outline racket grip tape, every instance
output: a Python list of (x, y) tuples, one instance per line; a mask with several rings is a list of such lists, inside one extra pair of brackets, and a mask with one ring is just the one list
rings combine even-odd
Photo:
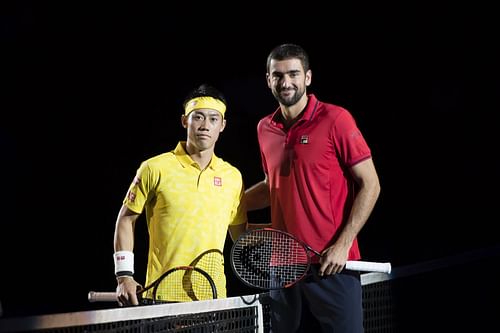
[(116, 292), (102, 292), (90, 291), (88, 294), (88, 301), (91, 302), (115, 302), (117, 301)]
[(372, 262), (364, 261), (355, 260), (351, 261), (347, 261), (346, 264), (345, 268), (351, 270), (363, 271), (370, 272), (375, 272), (390, 273), (391, 271), (391, 264), (388, 262)]

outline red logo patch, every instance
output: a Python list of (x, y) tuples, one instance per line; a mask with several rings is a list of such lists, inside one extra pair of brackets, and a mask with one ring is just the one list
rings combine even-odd
[(136, 194), (130, 191), (129, 191), (128, 195), (128, 199), (132, 202), (134, 202), (136, 197)]
[(219, 177), (214, 177), (214, 185), (217, 186), (222, 186), (222, 179)]

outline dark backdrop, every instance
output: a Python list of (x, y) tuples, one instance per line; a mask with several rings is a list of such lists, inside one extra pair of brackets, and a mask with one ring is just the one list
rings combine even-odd
[[(94, 309), (105, 305), (87, 304), (88, 290), (115, 290), (113, 268), (113, 234), (116, 215), (136, 168), (143, 159), (172, 149), (186, 135), (180, 124), (181, 102), (188, 91), (205, 81), (223, 90), (229, 102), (228, 125), (217, 144), (216, 153), (239, 168), (248, 187), (262, 178), (255, 127), (259, 119), (277, 107), (265, 81), (265, 60), (272, 47), (283, 42), (299, 43), (310, 52), (313, 80), (310, 90), (320, 99), (347, 107), (353, 114), (370, 145), (383, 187), (379, 203), (359, 237), (365, 260), (390, 261), (396, 266), (410, 264), (498, 244), (499, 238), (495, 232), (499, 162), (497, 145), (499, 94), (497, 21), (489, 8), (453, 5), (404, 7), (377, 3), (357, 8), (330, 4), (330, 8), (261, 6), (246, 4), (214, 8), (210, 5), (181, 6), (114, 3), (14, 1), (2, 3), (2, 62), (3, 100), (1, 130), (2, 185), (1, 256), (2, 267), (0, 297), (5, 315), (21, 315)], [(136, 252), (136, 271), (145, 265), (146, 241), (138, 241)], [(230, 294), (248, 292), (228, 272)], [(250, 213), (250, 220), (268, 222), (268, 211)], [(138, 233), (145, 240), (145, 225), (140, 223)]]

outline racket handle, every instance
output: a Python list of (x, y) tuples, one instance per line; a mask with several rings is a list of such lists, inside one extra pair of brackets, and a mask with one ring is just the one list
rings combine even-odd
[(117, 301), (116, 294), (115, 292), (102, 292), (90, 291), (88, 294), (88, 301), (91, 302), (115, 302)]
[(370, 272), (375, 272), (390, 273), (391, 271), (391, 264), (388, 262), (375, 262), (361, 261), (356, 260), (352, 261), (347, 261), (346, 264), (345, 268), (351, 270), (363, 271)]

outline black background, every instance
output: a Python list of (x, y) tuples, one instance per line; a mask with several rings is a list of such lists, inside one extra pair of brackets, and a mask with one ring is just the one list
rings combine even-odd
[[(263, 178), (255, 128), (258, 120), (277, 107), (264, 79), (267, 53), (276, 45), (287, 41), (301, 44), (310, 54), (313, 78), (310, 90), (321, 100), (341, 105), (352, 112), (371, 147), (382, 185), (381, 197), (370, 220), (360, 234), (361, 250), (365, 260), (390, 261), (395, 267), (466, 252), (497, 244), (499, 165), (497, 142), (499, 101), (498, 22), (491, 9), (479, 5), (394, 5), (375, 3), (349, 7), (332, 3), (325, 7), (239, 3), (229, 7), (212, 4), (152, 4), (116, 2), (42, 2), (19, 1), (2, 4), (2, 88), (1, 154), (2, 162), (1, 277), (0, 298), (5, 316), (75, 311), (105, 306), (86, 302), (88, 290), (115, 290), (112, 256), (115, 219), (122, 200), (141, 160), (172, 149), (186, 134), (180, 124), (181, 102), (189, 90), (206, 81), (222, 89), (228, 100), (228, 125), (217, 144), (216, 153), (240, 169), (247, 187)], [(136, 272), (146, 263), (145, 223), (140, 223), (136, 255)], [(247, 292), (229, 273), (229, 294)], [(249, 213), (252, 222), (268, 222), (268, 211)]]

